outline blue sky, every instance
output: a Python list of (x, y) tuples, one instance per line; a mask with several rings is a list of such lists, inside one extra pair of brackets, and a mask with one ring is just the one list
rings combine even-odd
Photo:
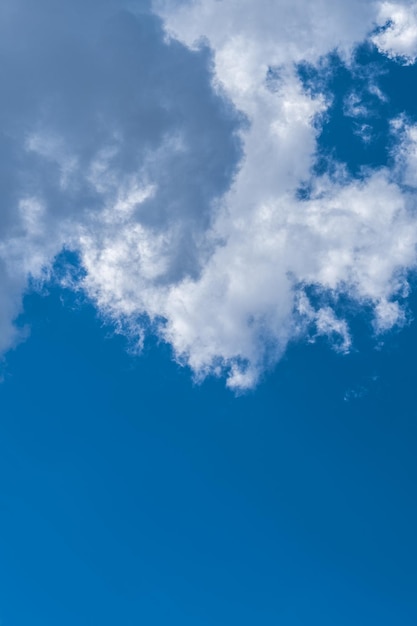
[(414, 325), (391, 337), (380, 352), (364, 339), (360, 352), (341, 357), (322, 344), (296, 346), (255, 391), (236, 399), (221, 381), (210, 380), (195, 387), (187, 371), (174, 364), (167, 349), (151, 341), (141, 357), (128, 357), (122, 337), (109, 337), (109, 329), (100, 325), (92, 306), (75, 304), (72, 295), (53, 289), (48, 296), (28, 296), (25, 306), (32, 328), (32, 337), (10, 355), (1, 390), (1, 603), (3, 624), (114, 624), (234, 624), (415, 624), (416, 614), (416, 443), (414, 354), (417, 339)]
[(0, 295), (0, 623), (4, 626), (87, 624), (322, 626), (414, 625), (417, 621), (417, 540), (415, 371), (416, 331), (417, 201), (417, 5), (411, 2), (331, 2), (227, 0), (128, 2), (121, 0), (63, 2), (4, 0), (0, 9), (0, 74), (5, 89), (0, 102)]

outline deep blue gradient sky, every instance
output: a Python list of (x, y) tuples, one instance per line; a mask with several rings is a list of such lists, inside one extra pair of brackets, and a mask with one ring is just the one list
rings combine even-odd
[[(36, 17), (26, 0), (22, 0), (5, 16), (27, 33), (19, 42), (6, 26), (0, 50), (10, 62), (2, 70), (9, 89), (0, 109), (0, 211), (0, 343), (2, 347), (0, 395), (0, 626), (415, 626), (417, 622), (417, 369), (417, 282), (414, 259), (386, 246), (384, 223), (405, 240), (400, 221), (415, 229), (417, 178), (399, 176), (401, 132), (417, 131), (417, 64), (405, 65), (368, 41), (359, 46), (350, 67), (320, 41), (320, 20), (307, 25), (318, 49), (331, 52), (318, 60), (273, 65), (248, 108), (252, 121), (233, 87), (214, 92), (216, 42), (210, 51), (209, 35), (200, 51), (192, 51), (179, 39), (166, 46), (162, 19), (152, 15), (147, 1), (137, 13), (113, 11), (121, 2), (62, 3), (62, 13), (43, 0)], [(399, 221), (386, 219), (384, 199), (374, 205), (368, 193), (359, 196), (363, 215), (337, 203), (345, 184), (352, 196), (367, 189), (369, 171), (385, 167), (378, 184), (390, 183)], [(131, 330), (137, 317), (165, 315), (174, 330), (166, 343), (150, 331), (139, 355), (121, 331), (132, 301)], [(299, 319), (282, 277), (291, 275), (311, 306), (309, 323), (293, 335), (280, 361), (274, 350)], [(191, 367), (176, 364), (172, 346), (184, 345), (183, 360), (197, 358), (213, 374), (210, 340), (219, 347), (215, 355), (225, 368), (197, 384)], [(268, 203), (281, 218), (282, 241), (289, 258), (272, 257), (255, 250), (258, 239), (273, 254), (266, 217)], [(228, 390), (226, 378), (241, 356), (242, 374), (253, 356), (256, 373), (244, 389)], [(164, 294), (205, 274), (213, 278), (200, 301), (184, 289), (177, 300), (164, 300)], [(336, 269), (337, 287), (329, 289), (316, 260), (353, 258), (348, 270)], [(406, 313), (378, 335), (375, 310), (398, 301)], [(252, 157), (251, 152), (277, 157), (276, 174), (260, 161), (247, 188), (238, 177)], [(218, 200), (235, 183), (239, 202), (229, 198), (216, 247), (205, 231), (225, 207)], [(238, 285), (234, 299), (223, 289), (223, 275), (209, 264), (224, 249), (224, 284)], [(283, 2), (290, 18), (302, 26), (308, 5)], [(327, 110), (305, 122), (301, 115), (315, 111), (310, 93), (328, 98)], [(348, 355), (336, 352), (345, 340), (339, 321), (347, 321), (353, 341)], [(28, 331), (13, 349), (13, 319), (25, 294), (17, 326)], [(263, 34), (247, 29), (264, 70)], [(282, 105), (287, 93), (303, 114), (293, 118)], [(335, 316), (320, 330), (319, 313), (331, 308)], [(157, 190), (140, 197), (148, 178)], [(403, 131), (392, 132), (393, 121), (402, 118)], [(271, 128), (285, 129), (276, 145)], [(244, 231), (245, 219), (253, 228), (253, 241)], [(365, 271), (374, 263), (374, 285)], [(352, 42), (366, 34), (353, 28)], [(312, 196), (318, 212), (306, 210)], [(334, 212), (347, 226), (338, 230)], [(343, 177), (331, 176), (344, 163)], [(297, 161), (308, 163), (298, 176)], [(179, 302), (190, 309), (181, 318)]]
[(380, 351), (364, 339), (361, 351), (340, 357), (323, 344), (296, 346), (256, 391), (236, 399), (219, 380), (193, 386), (188, 372), (173, 363), (165, 346), (148, 345), (141, 357), (127, 356), (123, 339), (112, 336), (89, 305), (76, 302), (71, 294), (52, 288), (48, 296), (32, 295), (25, 300), (26, 320), (32, 324), (31, 338), (9, 354), (0, 393), (1, 558), (0, 603), (4, 626), (86, 624), (277, 625), (414, 625), (417, 618), (417, 502), (415, 497), (417, 428), (415, 406), (417, 328), (415, 324), (390, 337)]

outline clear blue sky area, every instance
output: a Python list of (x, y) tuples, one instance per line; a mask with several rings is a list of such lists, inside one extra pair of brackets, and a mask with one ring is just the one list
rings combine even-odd
[(31, 338), (8, 356), (4, 382), (0, 388), (1, 415), (0, 426), (0, 600), (2, 624), (9, 626), (139, 624), (223, 625), (237, 624), (290, 625), (414, 625), (417, 620), (417, 504), (415, 495), (417, 428), (415, 406), (417, 328), (415, 324), (390, 337), (380, 352), (364, 339), (361, 351), (341, 357), (322, 344), (296, 346), (257, 390), (237, 399), (218, 381), (209, 380), (200, 386), (193, 385), (188, 372), (173, 363), (165, 346), (148, 345), (142, 357), (127, 356), (123, 339), (112, 336), (88, 305), (75, 302), (70, 294), (53, 289), (48, 296), (31, 295), (26, 300), (26, 318), (32, 322)]

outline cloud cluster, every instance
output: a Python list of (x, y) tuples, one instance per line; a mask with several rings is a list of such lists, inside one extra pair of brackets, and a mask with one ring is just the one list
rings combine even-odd
[(417, 4), (413, 3), (397, 2), (382, 2), (378, 14), (378, 19), (379, 31), (373, 36), (372, 40), (380, 51), (391, 58), (400, 60), (407, 64), (413, 64), (417, 57)]
[[(35, 6), (28, 0), (5, 0), (0, 6), (0, 69), (3, 91), (0, 103), (0, 151), (2, 156), (0, 262), (2, 300), (0, 324), (0, 351), (12, 344), (15, 332), (12, 322), (17, 315), (28, 276), (40, 276), (63, 247), (81, 251), (87, 266), (96, 250), (97, 259), (93, 259), (95, 279), (103, 278), (102, 292), (113, 292), (112, 301), (127, 300), (127, 292), (135, 292), (130, 313), (142, 306), (137, 296), (150, 284), (156, 288), (180, 280), (184, 275), (197, 276), (204, 261), (204, 233), (213, 221), (216, 200), (227, 190), (240, 157), (241, 145), (236, 133), (239, 123), (232, 105), (212, 92), (210, 71), (211, 57), (207, 48), (193, 53), (177, 42), (166, 43), (161, 21), (141, 2), (141, 12), (128, 12), (120, 2), (53, 2), (42, 0)], [(114, 257), (107, 277), (103, 273), (109, 255)], [(134, 274), (133, 285), (120, 285), (129, 274)]]
[[(238, 389), (253, 387), (264, 370), (278, 361), (290, 341), (310, 333), (329, 336), (340, 351), (349, 350), (351, 339), (347, 322), (334, 305), (341, 294), (373, 310), (375, 331), (383, 333), (405, 317), (398, 300), (407, 290), (407, 273), (416, 266), (417, 223), (415, 212), (417, 129), (404, 118), (392, 120), (392, 167), (365, 170), (354, 179), (340, 163), (326, 173), (316, 174), (318, 136), (333, 94), (305, 88), (297, 67), (304, 61), (321, 68), (324, 57), (337, 49), (348, 66), (353, 48), (368, 36), (385, 55), (413, 60), (413, 6), (402, 3), (323, 1), (186, 0), (125, 3), (121, 0), (58, 2), (39, 0), (35, 10), (29, 0), (4, 0), (0, 9), (0, 71), (6, 95), (0, 102), (0, 149), (5, 167), (0, 184), (2, 205), (0, 247), (0, 351), (14, 342), (14, 324), (28, 276), (40, 276), (64, 247), (77, 251), (85, 272), (80, 284), (101, 311), (139, 340), (147, 323), (172, 346), (177, 359), (191, 366), (196, 376), (226, 373), (229, 387)], [(325, 302), (311, 298), (311, 289), (332, 295)]]

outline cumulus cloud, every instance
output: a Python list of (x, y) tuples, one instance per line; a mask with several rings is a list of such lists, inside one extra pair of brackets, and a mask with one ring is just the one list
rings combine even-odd
[[(227, 189), (240, 156), (240, 144), (236, 134), (238, 123), (232, 104), (213, 93), (210, 81), (210, 51), (191, 52), (178, 42), (165, 43), (161, 21), (141, 3), (141, 13), (125, 11), (121, 2), (53, 2), (42, 0), (35, 6), (28, 0), (5, 0), (0, 7), (0, 70), (3, 92), (0, 102), (0, 147), (3, 167), (0, 188), (2, 202), (0, 252), (3, 298), (0, 325), (0, 350), (13, 342), (12, 320), (18, 312), (28, 275), (39, 276), (64, 246), (82, 251), (87, 266), (97, 249), (94, 272), (104, 280), (102, 291), (112, 292), (117, 302), (126, 263), (136, 277), (130, 290), (138, 294), (150, 283), (156, 286), (179, 280), (184, 275), (197, 276), (204, 258), (203, 234), (213, 219), (216, 199)], [(109, 256), (113, 259), (112, 269), (105, 277), (101, 270)], [(136, 301), (129, 311), (139, 307)]]
[(406, 64), (410, 64), (414, 63), (417, 57), (417, 4), (408, 2), (382, 2), (378, 14), (378, 23), (380, 26), (379, 32), (372, 38), (379, 50), (391, 58), (401, 60)]
[[(13, 321), (18, 312), (28, 276), (41, 276), (64, 246), (78, 252), (84, 271), (76, 287), (82, 287), (103, 313), (140, 340), (147, 324), (172, 346), (176, 359), (190, 366), (197, 377), (226, 373), (229, 387), (240, 390), (254, 386), (263, 372), (280, 358), (289, 342), (300, 337), (326, 335), (340, 352), (349, 350), (352, 340), (347, 322), (336, 305), (341, 293), (373, 311), (375, 332), (384, 332), (405, 319), (398, 299), (407, 289), (407, 273), (416, 266), (415, 169), (417, 130), (405, 117), (392, 121), (392, 167), (363, 170), (358, 178), (351, 178), (341, 163), (327, 173), (315, 174), (319, 133), (333, 94), (305, 88), (297, 67), (303, 61), (323, 68), (322, 58), (336, 50), (348, 66), (353, 49), (380, 25), (373, 42), (386, 55), (412, 59), (411, 48), (394, 48), (392, 28), (409, 28), (398, 16), (401, 9), (412, 26), (413, 7), (389, 3), (291, 0), (278, 3), (267, 0), (186, 0), (148, 4), (118, 0), (61, 3), (39, 0), (35, 10), (29, 0), (4, 0), (0, 10), (0, 72), (6, 96), (0, 101), (0, 148), (5, 166), (1, 181), (0, 289), (3, 301), (0, 317), (0, 351), (15, 341)], [(312, 297), (311, 290), (328, 295), (326, 302)]]

